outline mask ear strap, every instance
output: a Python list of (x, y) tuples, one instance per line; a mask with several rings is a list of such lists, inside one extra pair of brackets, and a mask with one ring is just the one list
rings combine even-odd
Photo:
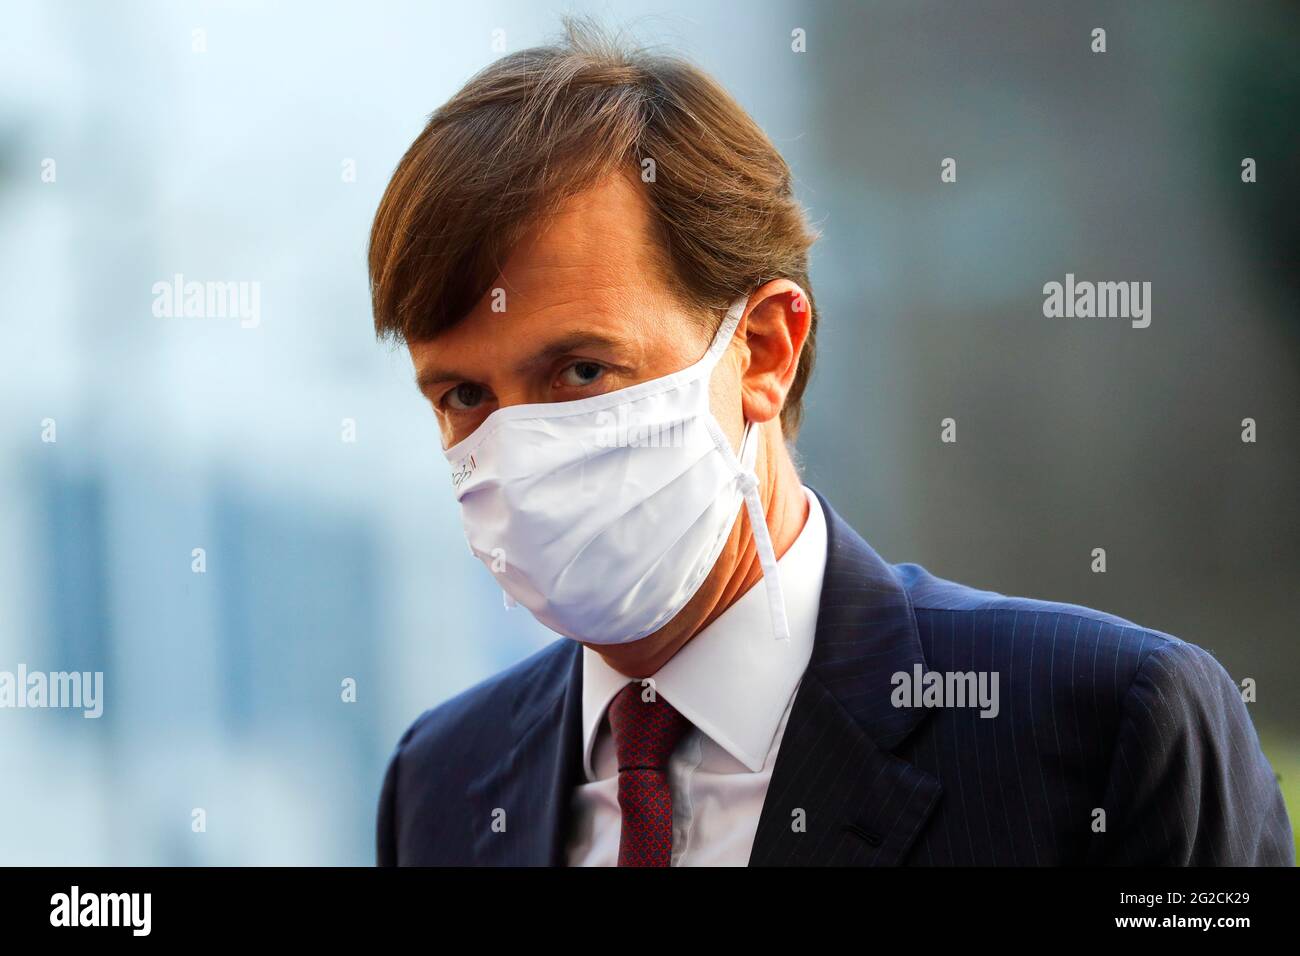
[(729, 308), (707, 351), (700, 364), (704, 367), (711, 369), (725, 352), (730, 343), (748, 301), (748, 296), (743, 296), (736, 299)]
[(752, 422), (747, 422), (742, 440), (740, 459), (743, 470), (739, 476), (739, 481), (749, 515), (751, 527), (763, 575), (774, 639), (790, 641), (789, 626), (774, 548), (763, 509), (755, 467), (759, 436)]

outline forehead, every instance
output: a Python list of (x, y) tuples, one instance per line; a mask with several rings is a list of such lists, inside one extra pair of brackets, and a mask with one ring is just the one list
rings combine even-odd
[(417, 367), (438, 360), (440, 365), (450, 359), (481, 361), (523, 347), (532, 347), (578, 333), (592, 332), (632, 342), (648, 337), (661, 337), (669, 313), (682, 314), (669, 281), (644, 188), (650, 188), (631, 176), (620, 173), (570, 198), (551, 216), (527, 230), (515, 246), (492, 287), (465, 318), (428, 341), (408, 343)]
[[(525, 231), (511, 252), (498, 277), (498, 287), (504, 291), (507, 311), (513, 296), (535, 306), (557, 297), (577, 301), (599, 297), (622, 299), (670, 294), (671, 290), (661, 248), (657, 241), (651, 208), (644, 191), (648, 187), (627, 174), (617, 174), (569, 198), (555, 213)], [(492, 292), (475, 309), (492, 308)]]

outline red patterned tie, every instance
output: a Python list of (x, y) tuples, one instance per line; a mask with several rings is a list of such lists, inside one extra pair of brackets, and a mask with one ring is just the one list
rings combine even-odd
[[(618, 798), (622, 816), (618, 866), (669, 866), (671, 858), (673, 811), (667, 776), (668, 758), (691, 724), (670, 704), (637, 683), (630, 683), (617, 694), (610, 704), (608, 715), (619, 761)], [(642, 700), (642, 693), (655, 698), (649, 701)]]

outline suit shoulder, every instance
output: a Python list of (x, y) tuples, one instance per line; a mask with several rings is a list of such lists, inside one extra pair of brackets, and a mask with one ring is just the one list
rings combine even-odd
[[(1119, 693), (1128, 687), (1151, 654), (1173, 647), (1190, 649), (1170, 657), (1210, 655), (1175, 636), (1096, 609), (1070, 603), (1013, 596), (977, 589), (936, 577), (916, 564), (901, 564), (893, 567), (909, 596), (927, 653), (942, 659), (955, 634), (964, 634), (971, 645), (987, 651), (991, 664), (1035, 661), (1031, 674), (1046, 676), (1059, 667), (1066, 688), (1076, 683), (1082, 673), (1104, 672)], [(1051, 659), (1045, 664), (1042, 651)]]
[(563, 691), (577, 645), (558, 640), (521, 662), (423, 713), (408, 727), (391, 754), (381, 787), (376, 830), (377, 861), (384, 866), (424, 861), (465, 862), (473, 857), (469, 850), (471, 839), (464, 813), (448, 813), (446, 808), (463, 806), (468, 787), (489, 767), (494, 766), (510, 752), (522, 707), (537, 707), (547, 698)]
[(402, 735), (396, 749), (406, 765), (461, 754), (481, 754), (490, 751), (494, 738), (506, 743), (511, 740), (511, 717), (519, 708), (527, 706), (532, 698), (555, 693), (565, 682), (575, 648), (571, 641), (561, 639), (552, 642), (527, 658), (463, 691), (421, 714)]

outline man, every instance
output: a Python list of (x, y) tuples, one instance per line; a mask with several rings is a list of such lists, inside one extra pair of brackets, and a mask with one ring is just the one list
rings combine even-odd
[(437, 112), (398, 166), (374, 220), (369, 261), (377, 330), (408, 345), (421, 391), (436, 414), (470, 545), (509, 596), (562, 636), (538, 654), (421, 716), (401, 738), (384, 779), (377, 826), (381, 865), (609, 865), (1284, 864), (1294, 861), (1290, 829), (1277, 785), (1233, 681), (1206, 651), (1088, 608), (1000, 596), (938, 579), (914, 564), (888, 565), (800, 479), (790, 454), (813, 361), (817, 315), (806, 265), (813, 234), (793, 197), (788, 167), (759, 128), (717, 84), (686, 63), (619, 49), (578, 26), (561, 46), (517, 52), (488, 67)]

